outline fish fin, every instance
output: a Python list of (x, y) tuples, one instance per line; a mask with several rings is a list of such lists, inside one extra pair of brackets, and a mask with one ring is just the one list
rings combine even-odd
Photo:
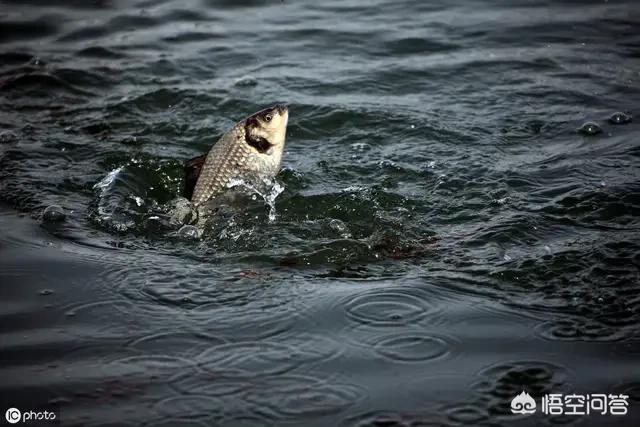
[(185, 185), (183, 193), (184, 197), (190, 200), (192, 196), (199, 176), (206, 159), (207, 155), (206, 153), (188, 160), (184, 162), (185, 181)]

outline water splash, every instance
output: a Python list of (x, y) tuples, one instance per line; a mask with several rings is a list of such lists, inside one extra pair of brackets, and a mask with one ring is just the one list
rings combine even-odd
[(276, 218), (276, 213), (275, 200), (284, 190), (284, 186), (278, 180), (266, 178), (261, 178), (257, 186), (252, 182), (238, 178), (234, 178), (227, 184), (227, 188), (243, 188), (248, 190), (253, 193), (253, 196), (258, 195), (266, 202), (269, 207), (269, 211), (268, 218), (269, 222), (274, 222)]
[(100, 181), (93, 186), (94, 189), (98, 189), (100, 192), (99, 196), (98, 209), (98, 213), (101, 218), (107, 220), (111, 218), (111, 213), (107, 210), (106, 197), (109, 191), (112, 187), (118, 175), (120, 174), (124, 167), (122, 166), (115, 169), (110, 172)]

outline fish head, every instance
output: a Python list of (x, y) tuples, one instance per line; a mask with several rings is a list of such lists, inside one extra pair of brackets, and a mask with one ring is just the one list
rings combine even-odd
[(260, 154), (264, 154), (269, 155), (274, 154), (280, 156), (284, 147), (288, 117), (288, 108), (283, 105), (275, 105), (275, 106), (262, 110), (244, 120), (244, 133), (247, 144), (254, 148)]

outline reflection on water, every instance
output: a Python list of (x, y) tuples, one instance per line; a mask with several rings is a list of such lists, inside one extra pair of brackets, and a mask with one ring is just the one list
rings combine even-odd
[[(497, 2), (287, 1), (147, 0), (47, 2), (4, 0), (0, 17), (0, 298), (1, 403), (8, 407), (59, 406), (65, 425), (307, 425), (329, 426), (636, 425), (640, 421), (638, 357), (640, 259), (637, 101), (640, 97), (640, 18), (631, 2)], [(237, 120), (275, 102), (287, 102), (291, 112), (283, 169), (271, 190), (220, 208), (203, 228), (182, 194), (182, 162), (204, 151)], [(537, 399), (545, 393), (627, 393), (630, 413), (624, 417), (520, 417), (510, 413), (510, 401), (524, 390)]]

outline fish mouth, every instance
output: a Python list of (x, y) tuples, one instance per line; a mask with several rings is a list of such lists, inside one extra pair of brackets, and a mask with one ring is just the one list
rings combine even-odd
[(284, 115), (288, 113), (288, 106), (284, 104), (278, 104), (273, 107), (279, 114)]

